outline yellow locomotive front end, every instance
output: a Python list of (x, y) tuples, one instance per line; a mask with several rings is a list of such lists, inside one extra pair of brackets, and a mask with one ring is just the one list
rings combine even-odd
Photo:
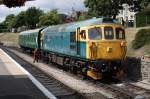
[(101, 59), (108, 60), (121, 60), (125, 58), (126, 52), (126, 47), (125, 32), (123, 28), (119, 25), (113, 24), (102, 24), (104, 25), (99, 25), (92, 27), (91, 26), (88, 30), (88, 36), (89, 40), (88, 38), (87, 53), (87, 58), (93, 60)]
[(125, 36), (125, 31), (123, 27), (117, 24), (109, 23), (103, 23), (105, 24), (95, 25), (89, 26), (85, 28), (87, 37), (86, 42), (86, 58), (89, 59), (90, 63), (88, 67), (87, 74), (89, 76), (95, 79), (100, 79), (102, 78), (104, 74), (109, 74), (117, 76), (118, 79), (123, 73), (123, 69), (121, 65), (121, 61), (122, 61), (125, 59), (127, 50)]

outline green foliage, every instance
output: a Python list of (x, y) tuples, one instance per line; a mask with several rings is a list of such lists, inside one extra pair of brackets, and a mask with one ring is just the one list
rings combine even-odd
[(80, 21), (85, 20), (91, 18), (90, 14), (89, 16), (87, 12), (81, 12), (79, 11), (75, 13), (77, 13), (77, 19), (75, 20)]
[(146, 38), (147, 36), (146, 40), (146, 44), (150, 44), (150, 28), (148, 30), (147, 28), (147, 33), (146, 36), (147, 34)]
[(5, 20), (1, 25), (0, 23), (0, 27), (1, 31), (2, 31), (1, 27), (4, 27), (5, 26), (7, 31), (13, 29), (11, 28), (16, 28), (24, 26), (28, 27), (30, 29), (37, 28), (37, 26), (42, 26), (55, 25), (60, 23), (60, 21), (58, 13), (56, 9), (53, 10), (49, 12), (44, 14), (45, 13), (41, 10), (34, 7), (30, 7), (32, 8), (27, 9), (27, 11), (23, 11), (21, 12), (16, 16), (12, 14), (8, 15)]
[(82, 15), (78, 17), (80, 18), (78, 19), (79, 21), (87, 19), (86, 18), (86, 16)]
[(13, 14), (9, 14), (11, 15), (8, 15), (3, 23), (7, 28), (7, 30), (11, 31), (9, 30), (13, 29), (11, 28), (15, 26), (14, 25), (15, 15)]
[(7, 29), (7, 28), (6, 24), (2, 23), (0, 23), (0, 33), (5, 32), (9, 31)]
[(142, 29), (138, 31), (135, 37), (135, 38), (132, 43), (132, 47), (135, 49), (137, 49), (143, 47), (145, 45), (150, 44), (150, 29), (145, 30), (147, 29)]
[(26, 12), (26, 18), (27, 26), (31, 28), (36, 28), (37, 23), (39, 22), (39, 18), (43, 13), (43, 11), (34, 7), (29, 8)]
[(59, 23), (60, 23), (59, 16), (57, 10), (58, 9), (55, 9), (51, 11), (40, 16), (39, 19), (39, 26), (46, 26), (51, 25), (55, 25)]
[(14, 21), (14, 27), (17, 28), (21, 26), (26, 26), (27, 22), (26, 24), (26, 13), (27, 12), (23, 11), (19, 13), (16, 17)]
[(85, 6), (89, 8), (89, 13), (93, 15), (94, 16), (108, 16), (117, 15), (118, 12), (119, 14), (119, 10), (118, 10), (120, 6), (119, 7), (120, 3), (119, 5), (117, 1), (119, 0), (111, 0), (113, 1), (109, 0), (85, 0)]
[(85, 0), (85, 2), (84, 2), (86, 7), (88, 8), (90, 14), (94, 16), (113, 16), (115, 18), (116, 16), (119, 12), (119, 10), (123, 9), (122, 4), (126, 4), (125, 3), (129, 5), (131, 8), (132, 9), (135, 11), (139, 11), (140, 10), (149, 4), (150, 1), (148, 0), (135, 0), (137, 1), (133, 0)]
[(43, 16), (43, 11), (34, 7), (30, 7), (32, 8), (27, 9), (27, 11), (23, 11), (21, 12), (16, 16), (12, 14), (8, 15), (5, 20), (2, 24), (6, 26), (8, 28), (6, 28), (9, 32), (12, 28), (16, 28), (24, 26), (28, 27), (29, 29), (36, 28), (38, 24), (39, 20), (39, 18), (42, 14)]

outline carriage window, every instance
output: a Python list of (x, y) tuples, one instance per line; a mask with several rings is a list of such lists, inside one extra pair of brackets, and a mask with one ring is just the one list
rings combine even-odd
[(113, 39), (114, 38), (113, 29), (112, 27), (104, 27), (104, 31), (105, 39)]
[(120, 28), (116, 28), (116, 39), (125, 39), (125, 31), (124, 30)]
[(102, 37), (102, 32), (101, 28), (97, 27), (93, 28), (92, 28), (88, 30), (88, 33), (89, 39), (94, 40), (100, 40)]

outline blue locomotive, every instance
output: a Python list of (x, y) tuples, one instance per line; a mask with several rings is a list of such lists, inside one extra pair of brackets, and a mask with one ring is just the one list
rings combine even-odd
[(106, 74), (110, 74), (119, 78), (123, 73), (123, 68), (121, 65), (121, 61), (125, 60), (126, 54), (126, 49), (125, 31), (123, 27), (112, 20), (111, 20), (107, 18), (95, 18), (83, 21), (64, 24), (62, 25), (50, 26), (46, 28), (33, 30), (25, 31), (20, 33), (19, 38), (19, 45), (24, 49), (33, 50), (36, 48), (41, 49), (42, 57), (43, 59), (47, 59), (49, 62), (53, 62), (70, 69), (71, 70), (76, 73), (80, 73), (87, 76), (91, 77), (94, 79), (102, 79), (102, 77)]

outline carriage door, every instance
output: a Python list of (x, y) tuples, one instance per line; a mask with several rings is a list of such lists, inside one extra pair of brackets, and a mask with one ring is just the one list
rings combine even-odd
[(82, 28), (78, 28), (77, 31), (77, 55), (81, 56), (82, 57), (86, 57), (86, 40), (87, 42), (86, 37), (87, 39), (86, 34), (86, 29)]
[(43, 39), (45, 39), (43, 37), (44, 35), (42, 31), (44, 28), (40, 30), (39, 29), (38, 36), (38, 48), (41, 49), (43, 48), (43, 44), (42, 46), (43, 43)]

